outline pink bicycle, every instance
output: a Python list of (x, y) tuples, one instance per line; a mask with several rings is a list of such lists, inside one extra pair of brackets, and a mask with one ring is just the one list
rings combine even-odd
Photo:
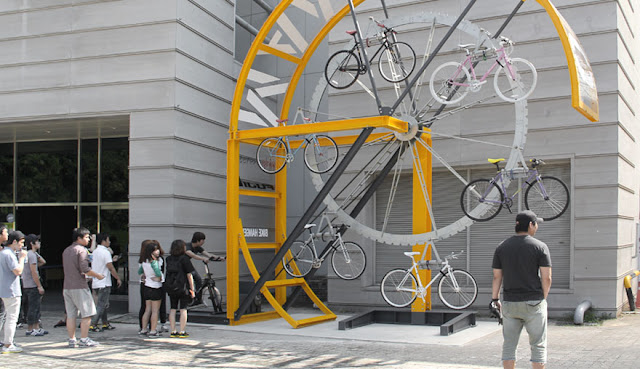
[[(458, 45), (466, 51), (466, 58), (462, 63), (454, 62), (448, 62), (441, 65), (433, 72), (430, 81), (430, 90), (434, 99), (443, 104), (453, 104), (461, 101), (470, 91), (477, 92), (487, 81), (490, 74), (498, 67), (494, 77), (494, 87), (498, 96), (508, 102), (516, 102), (526, 98), (534, 91), (537, 81), (537, 72), (533, 64), (523, 58), (510, 58), (509, 55), (513, 47), (513, 42), (505, 37), (500, 37), (500, 48), (469, 49), (475, 44)], [(482, 77), (478, 79), (473, 64), (488, 59), (495, 59), (493, 64)]]

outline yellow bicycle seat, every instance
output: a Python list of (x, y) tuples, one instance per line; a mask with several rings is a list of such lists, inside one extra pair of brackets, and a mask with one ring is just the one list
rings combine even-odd
[(488, 158), (488, 160), (490, 163), (494, 164), (507, 160), (503, 158), (495, 159)]

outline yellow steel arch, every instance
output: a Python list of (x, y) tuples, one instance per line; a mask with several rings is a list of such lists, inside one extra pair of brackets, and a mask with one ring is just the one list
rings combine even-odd
[(571, 83), (572, 91), (572, 106), (591, 121), (598, 121), (599, 117), (599, 106), (596, 83), (591, 67), (585, 52), (576, 35), (562, 15), (557, 10), (550, 0), (535, 0), (543, 6), (554, 24), (563, 46), (567, 60)]

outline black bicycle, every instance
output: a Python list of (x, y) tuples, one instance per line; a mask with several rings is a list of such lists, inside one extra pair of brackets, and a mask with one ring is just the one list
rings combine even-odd
[[(375, 60), (379, 55), (378, 69), (382, 77), (388, 82), (395, 83), (404, 81), (413, 72), (416, 62), (416, 54), (410, 45), (404, 42), (395, 41), (396, 31), (370, 17), (372, 21), (382, 30), (373, 37), (363, 40), (365, 47), (381, 44), (370, 60)], [(367, 73), (367, 66), (363, 62), (361, 49), (356, 37), (357, 30), (346, 32), (354, 38), (356, 44), (349, 50), (341, 50), (333, 54), (328, 60), (325, 67), (325, 77), (329, 85), (337, 89), (345, 89), (355, 83), (359, 75)]]
[[(195, 293), (195, 296), (200, 296), (207, 292), (208, 295), (207, 299), (211, 301), (211, 305), (213, 308), (213, 313), (223, 313), (222, 302), (222, 296), (220, 292), (216, 286), (216, 283), (210, 270), (207, 263), (203, 261), (205, 272), (202, 285)], [(208, 305), (203, 295), (202, 301), (205, 306), (209, 306)], [(221, 259), (210, 258), (211, 261), (221, 261)]]

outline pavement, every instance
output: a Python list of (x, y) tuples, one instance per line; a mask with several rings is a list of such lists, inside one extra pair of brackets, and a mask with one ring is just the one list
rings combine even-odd
[[(94, 348), (68, 348), (65, 328), (52, 328), (61, 316), (57, 311), (44, 311), (42, 317), (45, 328), (51, 333), (43, 337), (25, 337), (23, 328), (17, 331), (16, 340), (24, 349), (24, 353), (0, 355), (0, 368), (80, 368), (103, 369), (126, 368), (327, 368), (409, 368), (478, 368), (501, 368), (500, 356), (502, 337), (496, 320), (481, 319), (477, 326), (446, 337), (439, 336), (439, 327), (377, 324), (345, 331), (338, 331), (338, 321), (347, 316), (340, 315), (338, 320), (295, 330), (282, 319), (237, 326), (225, 326), (188, 323), (189, 339), (170, 338), (166, 333), (162, 338), (149, 338), (138, 336), (137, 314), (112, 315), (111, 321), (118, 329), (89, 335), (102, 345)], [(638, 368), (640, 360), (640, 315), (629, 314), (591, 326), (580, 326), (554, 321), (550, 322), (548, 336), (549, 360), (546, 368)], [(517, 368), (529, 368), (529, 349), (525, 333), (518, 346)], [(318, 313), (312, 310), (296, 309), (291, 313), (297, 320)]]

